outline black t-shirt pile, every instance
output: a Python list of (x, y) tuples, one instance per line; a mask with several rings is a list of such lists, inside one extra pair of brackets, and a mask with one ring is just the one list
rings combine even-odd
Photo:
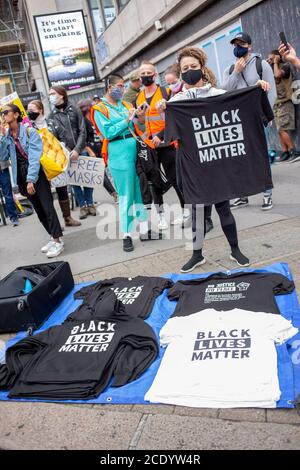
[(175, 310), (172, 316), (185, 316), (208, 308), (212, 308), (219, 311), (227, 311), (236, 308), (249, 311), (280, 314), (274, 295), (284, 295), (292, 292), (295, 287), (294, 282), (281, 274), (273, 273), (256, 273), (242, 272), (229, 275), (221, 272), (213, 274), (208, 277), (184, 281), (178, 281), (169, 291), (168, 296), (169, 300), (178, 300)]
[(173, 286), (173, 282), (169, 279), (158, 277), (137, 276), (133, 278), (118, 277), (101, 281), (83, 288), (74, 294), (75, 299), (83, 299), (84, 303), (74, 312), (66, 320), (80, 320), (88, 318), (101, 308), (101, 303), (105, 297), (103, 294), (108, 291), (113, 291), (118, 299), (125, 306), (127, 315), (131, 317), (146, 319), (150, 314), (155, 301), (164, 290)]
[(58, 326), (52, 327), (34, 336), (25, 338), (8, 349), (6, 353), (6, 364), (0, 366), (0, 389), (10, 390), (9, 398), (24, 397), (59, 400), (68, 399), (89, 399), (97, 397), (111, 382), (111, 386), (118, 387), (133, 381), (141, 375), (152, 363), (156, 359), (158, 352), (158, 347), (155, 335), (151, 327), (139, 318), (133, 318), (127, 314), (121, 303), (115, 299), (115, 295), (111, 292), (105, 295), (105, 300), (102, 304), (102, 318), (95, 317), (81, 321), (70, 321)]

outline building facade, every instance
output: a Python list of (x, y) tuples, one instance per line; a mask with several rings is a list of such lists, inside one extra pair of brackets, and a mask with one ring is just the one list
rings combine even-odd
[[(54, 71), (57, 67), (58, 82), (63, 69), (67, 70), (74, 83), (68, 90), (74, 101), (96, 93), (103, 94), (103, 79), (113, 72), (122, 74), (125, 78), (129, 76), (130, 72), (138, 68), (143, 59), (151, 60), (156, 66), (163, 83), (163, 74), (167, 67), (175, 62), (177, 53), (182, 47), (189, 45), (201, 46), (207, 53), (209, 65), (214, 72), (221, 87), (223, 70), (235, 61), (229, 41), (240, 30), (246, 31), (252, 36), (254, 52), (260, 52), (265, 59), (271, 50), (278, 47), (280, 30), (285, 32), (288, 39), (300, 52), (300, 0), (113, 0), (48, 0), (44, 3), (40, 0), (0, 0), (0, 95), (16, 89), (21, 94), (39, 91), (45, 100), (49, 89), (49, 63)], [(79, 40), (77, 50), (75, 43), (72, 52), (67, 48), (63, 36), (45, 50), (42, 40), (46, 38), (43, 28), (38, 31), (36, 17), (40, 15), (55, 15), (55, 25), (59, 22), (71, 21), (66, 13), (82, 11), (82, 15), (90, 57)], [(88, 62), (93, 80), (76, 85), (76, 69)], [(54, 37), (54, 26), (49, 31), (48, 37)], [(272, 140), (278, 148), (274, 130)], [(298, 108), (297, 115), (300, 123), (300, 112)], [(299, 148), (300, 140), (297, 136)]]
[[(284, 30), (289, 41), (300, 51), (300, 0), (150, 0), (131, 0), (122, 2), (124, 7), (120, 10), (117, 2), (100, 1), (88, 2), (98, 4), (97, 11), (102, 19), (104, 7), (107, 3), (114, 4), (115, 17), (97, 39), (98, 54), (101, 58), (100, 65), (100, 73), (102, 77), (112, 72), (117, 72), (126, 77), (130, 72), (138, 67), (143, 59), (150, 60), (155, 64), (162, 79), (165, 69), (176, 61), (177, 52), (184, 46), (193, 45), (200, 46), (207, 52), (209, 65), (217, 77), (219, 86), (221, 86), (224, 69), (235, 61), (229, 41), (237, 31), (244, 30), (252, 36), (254, 50), (266, 58), (271, 50), (276, 49), (279, 44), (279, 32)], [(276, 131), (273, 128), (271, 135), (271, 144), (279, 148)], [(300, 147), (299, 133), (294, 132), (299, 149)], [(300, 75), (295, 74), (295, 86), (300, 87), (300, 82), (296, 83)], [(300, 124), (300, 111), (297, 105), (297, 120)]]

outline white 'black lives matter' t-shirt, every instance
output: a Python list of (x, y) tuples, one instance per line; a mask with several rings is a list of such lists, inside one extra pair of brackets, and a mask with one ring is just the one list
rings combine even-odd
[(145, 396), (145, 400), (185, 406), (221, 408), (226, 407), (275, 407), (281, 395), (277, 371), (277, 355), (275, 343), (283, 343), (295, 335), (298, 331), (290, 322), (281, 316), (235, 309), (227, 312), (220, 312), (210, 309), (185, 317), (170, 318), (160, 332), (161, 344), (167, 347), (157, 374), (151, 387)]
[(211, 308), (218, 310), (229, 310), (236, 308), (258, 312), (280, 314), (274, 295), (282, 295), (292, 293), (295, 287), (294, 282), (281, 274), (273, 273), (242, 272), (230, 274), (230, 275), (221, 272), (213, 274), (208, 277), (176, 282), (173, 287), (169, 290), (168, 295), (169, 300), (178, 301), (174, 312), (172, 316), (186, 316), (204, 309)]
[[(176, 100), (167, 103), (166, 118), (165, 141), (170, 142), (177, 139), (179, 143), (178, 161), (184, 196), (186, 204), (212, 204), (240, 197), (257, 194), (273, 187), (266, 140), (264, 130), (264, 124), (274, 118), (266, 93), (259, 87), (255, 86), (203, 98), (178, 100), (176, 95)], [(190, 94), (198, 96), (196, 87)], [(183, 96), (190, 96), (188, 92), (183, 92)], [(199, 89), (200, 97), (203, 90)]]
[(132, 278), (118, 277), (103, 280), (83, 288), (74, 294), (75, 299), (84, 299), (84, 305), (68, 317), (68, 320), (82, 320), (90, 317), (90, 312), (96, 308), (100, 311), (103, 294), (111, 289), (118, 299), (125, 307), (127, 315), (132, 317), (147, 318), (151, 312), (154, 304), (159, 295), (165, 290), (173, 286), (173, 281), (167, 278), (146, 276), (137, 276)]

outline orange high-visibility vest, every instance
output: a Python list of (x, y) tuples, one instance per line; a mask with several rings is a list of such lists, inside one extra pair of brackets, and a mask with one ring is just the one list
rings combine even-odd
[[(90, 108), (89, 117), (89, 118), (95, 128), (97, 135), (102, 136), (103, 138), (101, 154), (105, 165), (106, 167), (108, 163), (108, 148), (109, 140), (104, 137), (98, 127), (95, 120), (95, 111), (99, 111), (100, 112), (108, 119), (109, 119), (109, 111), (107, 106), (101, 101), (96, 105), (94, 105)], [(132, 105), (122, 100), (122, 103), (129, 111), (132, 107)]]
[[(165, 120), (156, 108), (157, 103), (166, 97), (164, 96), (160, 86), (158, 86), (157, 89), (152, 97), (150, 105), (146, 112), (145, 119), (145, 126), (146, 128), (144, 132), (137, 127), (136, 132), (148, 146), (154, 149), (155, 147), (151, 139), (165, 129)], [(137, 108), (146, 101), (147, 102), (144, 89), (138, 95), (136, 101)], [(168, 87), (165, 91), (169, 92)]]

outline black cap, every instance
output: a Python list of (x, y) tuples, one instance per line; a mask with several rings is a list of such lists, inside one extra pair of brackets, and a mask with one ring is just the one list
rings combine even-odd
[(242, 32), (238, 32), (235, 36), (230, 42), (232, 44), (237, 40), (239, 40), (245, 43), (251, 44), (252, 42), (252, 40), (249, 34)]

